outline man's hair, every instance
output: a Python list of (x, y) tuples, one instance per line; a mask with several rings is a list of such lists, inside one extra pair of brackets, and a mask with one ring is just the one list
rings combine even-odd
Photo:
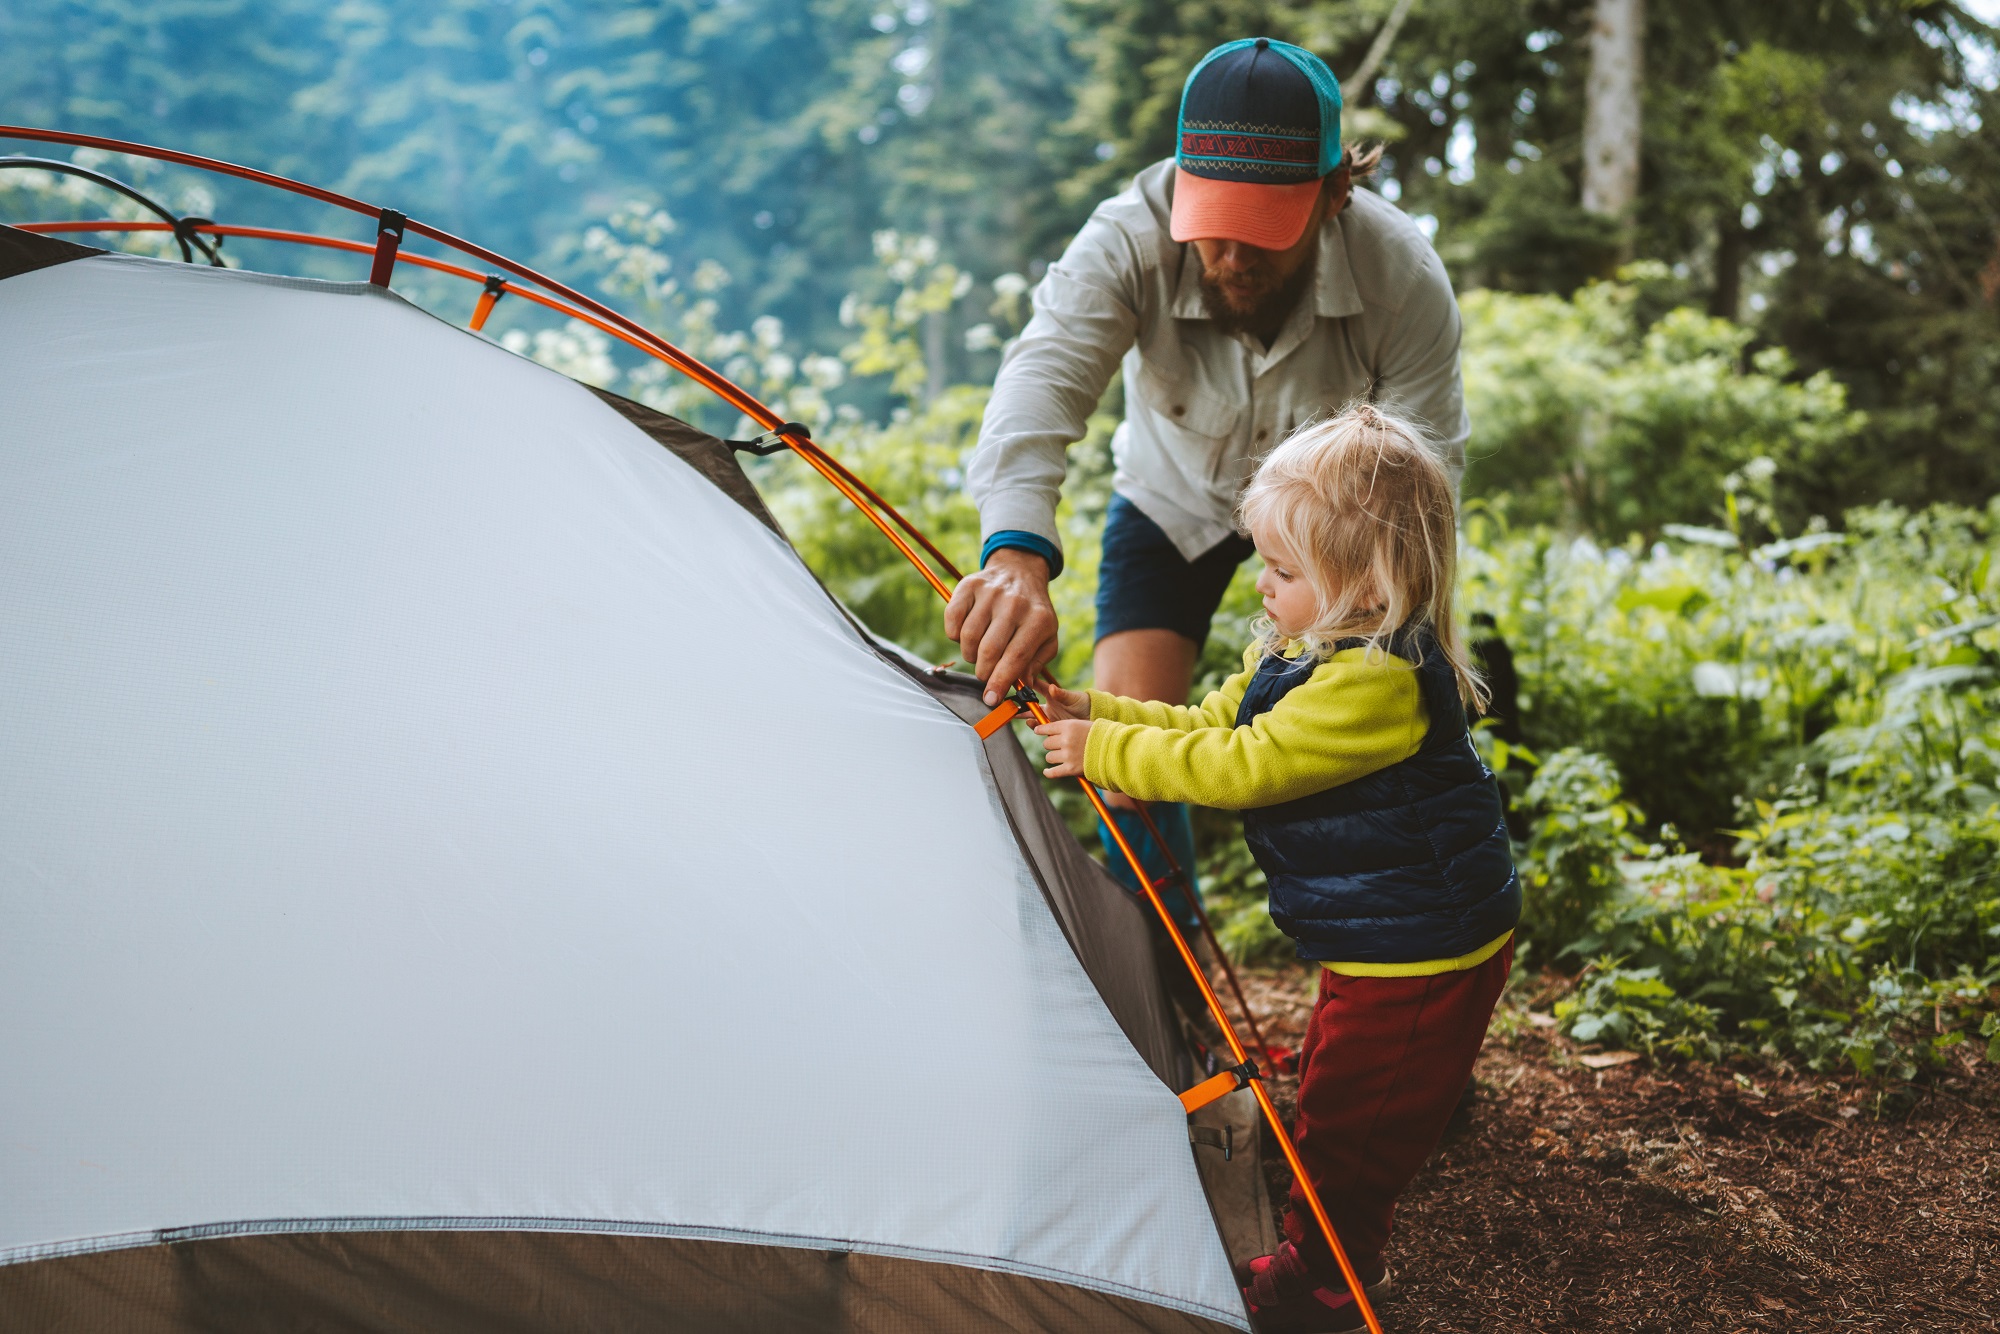
[(1377, 172), (1385, 154), (1386, 145), (1380, 142), (1359, 145), (1349, 144), (1344, 147), (1341, 160), (1334, 172), (1344, 170), (1349, 172), (1351, 180), (1357, 181), (1370, 178)]
[[(1244, 527), (1261, 531), (1295, 561), (1317, 597), (1315, 621), (1295, 636), (1313, 656), (1326, 657), (1342, 638), (1364, 638), (1370, 650), (1386, 650), (1397, 631), (1428, 629), (1455, 675), (1462, 699), (1483, 706), (1488, 692), (1472, 665), (1455, 614), (1456, 507), (1453, 484), (1445, 467), (1413, 425), (1365, 403), (1299, 429), (1265, 458), (1239, 504)], [(1285, 638), (1265, 622), (1261, 648), (1272, 653)]]

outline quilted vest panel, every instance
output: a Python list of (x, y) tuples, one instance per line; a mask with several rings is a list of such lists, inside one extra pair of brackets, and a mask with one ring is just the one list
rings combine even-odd
[[(1455, 957), (1472, 952), (1517, 924), (1522, 901), (1495, 779), (1474, 750), (1452, 669), (1430, 634), (1424, 632), (1394, 638), (1389, 651), (1414, 663), (1430, 723), (1417, 754), (1362, 778), (1294, 800), (1243, 812), (1246, 840), (1268, 880), (1273, 921), (1296, 942), (1300, 958), (1346, 962), (1403, 963)], [(1247, 725), (1311, 676), (1318, 660), (1286, 660), (1273, 653), (1261, 662), (1236, 713), (1236, 726)], [(1357, 639), (1339, 641), (1336, 650), (1362, 646)]]

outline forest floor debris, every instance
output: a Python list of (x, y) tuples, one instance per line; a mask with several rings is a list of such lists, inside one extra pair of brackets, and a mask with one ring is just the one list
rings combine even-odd
[[(1400, 1205), (1390, 1258), (1398, 1286), (1381, 1313), (1391, 1334), (1489, 1334), (1493, 1331), (1628, 1331), (1632, 1334), (1761, 1331), (2000, 1331), (2000, 1070), (1967, 1054), (1936, 1080), (1897, 1093), (1860, 1081), (1750, 1067), (1622, 1062), (1593, 1070), (1540, 1012), (1502, 1007), (1476, 1071), (1477, 1096)], [(1297, 1043), (1309, 1014), (1315, 979), (1300, 968), (1246, 975), (1243, 982), (1272, 1042)], [(1281, 1200), (1287, 1177), (1275, 1150), (1265, 1156), (1275, 1199)], [(1289, 1118), (1296, 1080), (1274, 1078), (1272, 1094)]]

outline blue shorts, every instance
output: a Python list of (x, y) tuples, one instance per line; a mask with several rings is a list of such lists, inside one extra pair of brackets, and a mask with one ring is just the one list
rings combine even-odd
[(1127, 498), (1114, 492), (1107, 510), (1096, 600), (1096, 639), (1132, 629), (1169, 629), (1200, 646), (1207, 640), (1211, 621), (1239, 565), (1256, 550), (1251, 540), (1233, 533), (1192, 562), (1186, 560), (1159, 526)]

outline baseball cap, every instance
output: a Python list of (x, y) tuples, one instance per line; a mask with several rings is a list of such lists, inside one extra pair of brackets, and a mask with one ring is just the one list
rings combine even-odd
[(1169, 232), (1175, 241), (1216, 238), (1239, 241), (1267, 249), (1287, 249), (1301, 237), (1324, 177), (1338, 165), (1341, 156), (1339, 84), (1323, 60), (1300, 47), (1267, 38), (1234, 40), (1210, 51), (1187, 77), (1180, 106), (1174, 195)]

